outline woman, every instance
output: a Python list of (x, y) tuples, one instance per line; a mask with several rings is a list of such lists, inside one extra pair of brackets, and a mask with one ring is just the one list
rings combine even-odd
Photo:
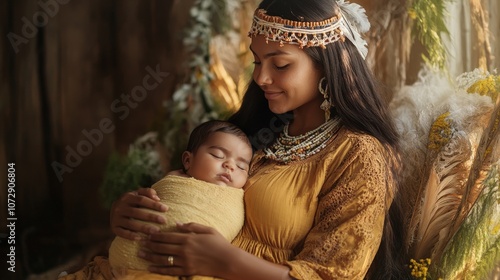
[(245, 188), (245, 222), (242, 230), (231, 244), (212, 228), (192, 223), (178, 225), (180, 233), (159, 233), (157, 228), (142, 222), (163, 222), (159, 215), (150, 214), (140, 208), (146, 208), (167, 211), (168, 206), (159, 204), (153, 190), (145, 189), (126, 194), (114, 205), (111, 215), (111, 226), (116, 235), (131, 239), (136, 238), (139, 232), (150, 234), (150, 238), (143, 241), (144, 249), (138, 256), (157, 264), (149, 269), (154, 273), (173, 275), (205, 275), (231, 279), (407, 279), (403, 266), (407, 260), (399, 241), (403, 236), (403, 232), (394, 231), (398, 220), (397, 187), (397, 147), (398, 137), (374, 79), (365, 62), (366, 46), (359, 33), (368, 31), (369, 24), (362, 8), (358, 5), (332, 0), (264, 0), (257, 9), (249, 35), (252, 41), (250, 48), (255, 58), (254, 74), (240, 109), (230, 120), (241, 127), (249, 136), (256, 149), (249, 180)]

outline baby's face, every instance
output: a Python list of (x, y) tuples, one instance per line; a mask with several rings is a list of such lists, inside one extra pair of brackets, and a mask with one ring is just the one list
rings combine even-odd
[(188, 174), (196, 179), (206, 181), (217, 185), (228, 186), (236, 188), (242, 188), (245, 184), (248, 178), (249, 165), (252, 157), (252, 149), (247, 143), (236, 136), (228, 133), (220, 132), (215, 132), (209, 136), (207, 140), (201, 145), (195, 153), (185, 152), (183, 162)]

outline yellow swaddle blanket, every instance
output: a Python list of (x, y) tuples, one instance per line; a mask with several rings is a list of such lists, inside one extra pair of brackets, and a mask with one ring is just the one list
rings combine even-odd
[[(194, 222), (215, 228), (230, 242), (239, 232), (244, 222), (244, 217), (243, 190), (230, 187), (220, 186), (210, 183), (192, 178), (183, 177), (172, 175), (168, 175), (152, 186), (156, 191), (162, 202), (169, 206), (169, 210), (163, 214), (168, 222), (161, 226), (161, 231), (176, 231), (176, 223), (179, 222), (183, 223)], [(120, 237), (115, 237), (109, 249), (109, 262), (113, 268), (142, 270), (146, 270), (151, 264), (137, 256), (139, 248), (139, 242), (125, 239)]]

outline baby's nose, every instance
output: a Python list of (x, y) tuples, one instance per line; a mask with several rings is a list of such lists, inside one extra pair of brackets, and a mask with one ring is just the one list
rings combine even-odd
[(228, 169), (233, 170), (234, 168), (234, 164), (230, 161), (226, 161), (223, 163), (223, 167)]

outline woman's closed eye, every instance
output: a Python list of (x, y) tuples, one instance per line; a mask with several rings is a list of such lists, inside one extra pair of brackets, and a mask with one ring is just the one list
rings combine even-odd
[[(278, 70), (284, 70), (291, 64), (287, 64), (283, 65), (274, 65), (274, 68)], [(255, 61), (252, 63), (256, 66), (260, 66), (261, 64), (261, 62)]]
[[(291, 63), (287, 63), (285, 64), (273, 64), (274, 68), (278, 70), (285, 70), (290, 64)], [(252, 62), (255, 66), (259, 66), (263, 63), (261, 62), (256, 60)]]
[(286, 64), (281, 66), (279, 65), (275, 65), (274, 67), (278, 70), (284, 70), (291, 64)]

